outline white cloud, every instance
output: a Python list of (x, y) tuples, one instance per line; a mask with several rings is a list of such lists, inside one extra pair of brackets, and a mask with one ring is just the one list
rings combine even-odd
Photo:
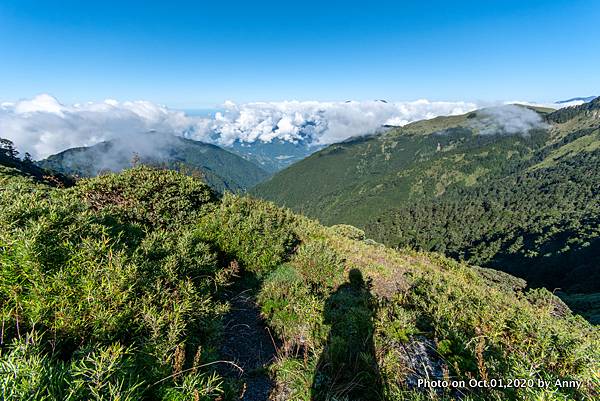
[(464, 102), (431, 102), (424, 99), (412, 102), (387, 103), (382, 101), (344, 102), (293, 101), (249, 103), (238, 105), (229, 101), (224, 104), (224, 111), (216, 114), (215, 119), (208, 123), (206, 128), (212, 133), (216, 133), (220, 144), (228, 145), (238, 140), (244, 142), (253, 142), (257, 140), (268, 142), (276, 138), (288, 141), (306, 140), (320, 144), (327, 144), (340, 141), (349, 137), (371, 133), (383, 125), (403, 125), (413, 121), (444, 115), (465, 113), (476, 108), (476, 104)]
[(425, 100), (406, 102), (365, 101), (335, 102), (302, 101), (262, 102), (239, 104), (229, 101), (224, 103), (221, 111), (210, 117), (189, 116), (182, 112), (146, 101), (119, 102), (113, 99), (72, 105), (64, 105), (50, 95), (42, 94), (32, 99), (0, 103), (0, 137), (11, 139), (22, 152), (29, 151), (35, 159), (39, 159), (72, 147), (92, 145), (102, 141), (118, 138), (123, 139), (152, 130), (159, 132), (185, 136), (194, 139), (226, 146), (235, 142), (250, 143), (257, 141), (269, 142), (276, 139), (295, 142), (303, 140), (315, 144), (327, 144), (341, 141), (349, 137), (372, 133), (383, 125), (404, 125), (413, 121), (444, 115), (462, 114), (477, 108), (476, 104), (468, 102), (436, 102)]
[(69, 106), (65, 106), (49, 95), (40, 95), (30, 100), (24, 100), (13, 103), (3, 103), (0, 109), (0, 137), (11, 139), (21, 152), (30, 152), (34, 158), (39, 159), (72, 147), (88, 146), (114, 138), (124, 138), (152, 130), (171, 133), (183, 133), (189, 126), (190, 122), (183, 112), (175, 111), (144, 101), (118, 103), (113, 100), (96, 103), (88, 103)]
[(49, 113), (53, 114), (62, 115), (62, 111), (64, 107), (54, 98), (51, 96), (46, 94), (42, 94), (37, 96), (30, 100), (24, 100), (17, 103), (14, 108), (14, 113), (19, 114), (38, 112)]
[(586, 102), (582, 100), (574, 100), (569, 102), (557, 103), (543, 103), (523, 101), (507, 101), (503, 104), (518, 104), (528, 106), (540, 107), (556, 109), (580, 105)]
[(474, 128), (482, 135), (488, 135), (500, 133), (505, 134), (518, 134), (527, 135), (530, 130), (535, 129), (542, 129), (548, 126), (539, 114), (528, 108), (513, 104), (508, 104), (501, 107), (492, 107), (483, 109), (477, 112), (479, 118), (472, 120), (471, 125)]

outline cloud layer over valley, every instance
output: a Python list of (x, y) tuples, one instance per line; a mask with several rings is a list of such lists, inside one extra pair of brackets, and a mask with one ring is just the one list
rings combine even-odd
[(0, 137), (11, 139), (22, 152), (28, 151), (36, 160), (72, 147), (89, 146), (103, 141), (130, 136), (150, 131), (173, 134), (225, 146), (235, 143), (270, 142), (277, 139), (292, 142), (302, 141), (319, 145), (337, 142), (353, 136), (371, 133), (383, 125), (403, 125), (413, 121), (442, 115), (461, 114), (476, 108), (476, 104), (464, 102), (432, 102), (425, 100), (391, 103), (383, 101), (339, 102), (294, 101), (238, 104), (226, 101), (221, 110), (210, 117), (190, 116), (181, 111), (174, 110), (146, 101), (120, 102), (109, 100), (102, 102), (78, 104), (66, 106), (50, 95), (42, 94), (34, 98), (11, 103), (7, 102), (0, 104)]
[[(236, 143), (247, 144), (259, 141), (265, 143), (280, 140), (307, 144), (322, 145), (338, 142), (353, 136), (370, 134), (384, 125), (400, 126), (415, 121), (443, 115), (457, 115), (476, 109), (479, 105), (469, 102), (439, 102), (420, 100), (407, 102), (367, 101), (329, 102), (305, 101), (262, 102), (238, 104), (229, 101), (224, 103), (221, 110), (210, 116), (194, 116), (147, 101), (120, 102), (111, 100), (70, 105), (64, 105), (50, 95), (43, 94), (30, 99), (0, 104), (0, 137), (11, 139), (22, 152), (28, 152), (37, 160), (73, 147), (88, 146), (112, 139), (124, 139), (149, 131), (182, 136), (227, 147)], [(519, 128), (509, 110), (496, 116), (492, 110), (490, 118), (505, 121), (504, 126), (507, 131)], [(535, 113), (511, 110), (519, 117), (518, 124), (538, 124)]]

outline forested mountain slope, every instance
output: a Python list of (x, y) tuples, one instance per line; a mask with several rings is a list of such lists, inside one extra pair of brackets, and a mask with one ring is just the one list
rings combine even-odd
[(42, 168), (35, 164), (30, 155), (26, 153), (21, 157), (18, 150), (15, 147), (12, 141), (0, 137), (0, 166), (9, 167), (5, 171), (17, 176), (28, 177), (38, 182), (42, 182), (48, 185), (62, 187), (74, 185), (74, 178), (59, 173)]
[(471, 186), (492, 176), (503, 175), (520, 161), (528, 157), (533, 149), (542, 147), (549, 137), (547, 130), (536, 128), (527, 135), (481, 135), (477, 132), (478, 112), (473, 112), (466, 115), (436, 118), (413, 123), (401, 128), (392, 128), (383, 134), (350, 139), (342, 143), (332, 145), (289, 167), (255, 188), (253, 192), (315, 217), (326, 223), (341, 221), (362, 225), (383, 210), (393, 207), (406, 200), (430, 198), (442, 195), (451, 185)]
[[(275, 400), (496, 400), (597, 399), (600, 382), (600, 339), (598, 329), (574, 314), (556, 297), (546, 290), (524, 290), (524, 281), (503, 273), (469, 266), (435, 254), (391, 249), (364, 238), (364, 232), (351, 226), (327, 227), (265, 201), (229, 194), (219, 197), (201, 180), (172, 171), (143, 167), (78, 181), (74, 187), (59, 189), (38, 182), (14, 169), (0, 166), (0, 309), (2, 324), (0, 347), (0, 392), (4, 400), (257, 400), (257, 383)], [(269, 334), (277, 353), (261, 365), (247, 364), (246, 353), (262, 352), (255, 337), (236, 338), (249, 321), (235, 319), (241, 296), (260, 310), (253, 323)], [(418, 379), (442, 380), (451, 378), (466, 384), (446, 389), (418, 387)], [(237, 341), (250, 345), (241, 356), (223, 345)], [(492, 381), (497, 385), (485, 388), (466, 383)]]
[(132, 166), (132, 160), (137, 159), (141, 163), (181, 170), (188, 173), (197, 173), (205, 178), (211, 187), (220, 192), (227, 190), (235, 192), (249, 188), (268, 177), (268, 173), (257, 165), (235, 154), (214, 145), (170, 135), (150, 132), (126, 138), (116, 139), (88, 147), (68, 149), (37, 163), (42, 167), (66, 174), (84, 177), (91, 177), (107, 171), (117, 172)]
[(409, 246), (431, 251), (438, 251), (482, 265), (495, 267), (526, 278), (532, 285), (572, 292), (600, 292), (600, 216), (600, 98), (589, 103), (552, 112), (538, 109), (538, 122), (527, 125), (523, 121), (535, 121), (531, 115), (521, 116), (514, 112), (480, 110), (461, 116), (441, 117), (390, 130), (382, 135), (360, 138), (331, 146), (290, 167), (255, 188), (254, 193), (329, 224), (348, 223), (365, 229), (368, 236), (394, 247)]

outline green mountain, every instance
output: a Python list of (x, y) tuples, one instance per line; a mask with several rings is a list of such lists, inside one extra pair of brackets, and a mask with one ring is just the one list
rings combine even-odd
[[(512, 106), (496, 109), (485, 109), (459, 116), (435, 118), (392, 129), (380, 135), (354, 139), (331, 146), (282, 171), (253, 189), (253, 193), (328, 224), (348, 223), (364, 229), (368, 236), (391, 246), (436, 251), (483, 266), (492, 267), (526, 278), (530, 284), (573, 293), (600, 293), (600, 98), (587, 104), (555, 111)], [(600, 311), (596, 310), (594, 319), (600, 319)]]
[(104, 172), (116, 172), (130, 167), (136, 162), (180, 170), (191, 174), (195, 173), (203, 176), (210, 186), (220, 192), (227, 190), (236, 192), (253, 186), (268, 177), (268, 173), (255, 164), (217, 146), (175, 136), (152, 132), (124, 138), (115, 139), (88, 147), (73, 148), (51, 156), (37, 163), (40, 167), (70, 175), (82, 177), (92, 177)]
[[(365, 401), (402, 400), (597, 400), (600, 368), (600, 336), (597, 328), (571, 312), (556, 296), (545, 290), (524, 290), (524, 281), (494, 270), (474, 267), (436, 254), (388, 248), (365, 238), (362, 230), (346, 225), (327, 227), (262, 200), (227, 193), (220, 197), (201, 180), (172, 171), (141, 166), (126, 171), (80, 180), (71, 188), (54, 188), (31, 178), (18, 169), (0, 166), (0, 391), (3, 400), (213, 400), (342, 400)], [(447, 389), (425, 385), (453, 379)]]

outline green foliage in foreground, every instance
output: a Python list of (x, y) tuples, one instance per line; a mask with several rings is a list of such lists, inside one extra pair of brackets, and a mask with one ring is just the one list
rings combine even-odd
[(224, 252), (243, 263), (247, 270), (260, 275), (271, 270), (283, 261), (298, 240), (291, 223), (295, 220), (295, 216), (289, 211), (278, 208), (271, 204), (266, 203), (258, 205), (253, 201), (247, 198), (226, 194), (213, 213), (205, 216), (198, 221), (199, 231), (206, 240), (215, 244)]
[[(505, 274), (471, 267), (433, 254), (392, 250), (366, 239), (361, 231), (350, 226), (325, 227), (266, 202), (233, 195), (216, 198), (201, 181), (177, 173), (141, 167), (118, 174), (86, 180), (69, 189), (55, 189), (2, 169), (0, 180), (0, 308), (2, 323), (0, 354), (0, 392), (5, 400), (236, 400), (244, 386), (237, 378), (221, 374), (219, 350), (222, 318), (228, 307), (222, 292), (243, 271), (259, 276), (258, 302), (266, 322), (280, 347), (277, 360), (267, 368), (275, 382), (272, 398), (296, 400), (343, 400), (468, 399), (595, 399), (600, 381), (600, 336), (596, 328), (574, 314), (549, 291), (522, 292), (523, 282)], [(578, 389), (557, 388), (424, 390), (416, 387), (416, 379), (426, 374), (436, 378), (475, 379), (510, 378), (579, 380), (583, 385)]]
[[(4, 185), (0, 194), (0, 296), (3, 327), (2, 367), (5, 399), (137, 399), (142, 396), (154, 399), (173, 399), (174, 392), (191, 395), (203, 391), (211, 382), (216, 394), (223, 391), (222, 381), (195, 366), (215, 359), (214, 346), (219, 327), (219, 316), (227, 309), (213, 299), (214, 290), (227, 281), (227, 271), (219, 265), (216, 253), (194, 230), (192, 220), (213, 197), (206, 185), (176, 173), (139, 168), (120, 175), (111, 175), (82, 183), (72, 190), (54, 190), (34, 185), (25, 179), (14, 179)], [(183, 368), (192, 368), (190, 372), (180, 375)], [(161, 381), (173, 374), (174, 379)]]

